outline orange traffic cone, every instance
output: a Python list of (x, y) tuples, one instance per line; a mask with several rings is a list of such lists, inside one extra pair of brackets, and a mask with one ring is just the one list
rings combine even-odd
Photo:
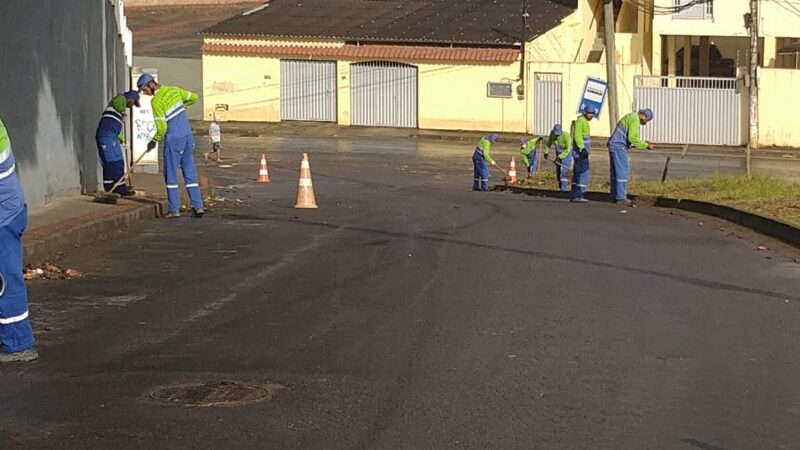
[(267, 163), (266, 158), (264, 154), (262, 156), (260, 165), (259, 176), (257, 182), (260, 183), (270, 183), (270, 179), (269, 176)]
[(300, 175), (297, 192), (296, 203), (295, 208), (302, 209), (317, 209), (311, 176), (310, 166), (307, 153), (303, 153), (303, 158), (301, 164)]
[(507, 184), (516, 184), (517, 182), (517, 178), (515, 164), (515, 160), (513, 156), (512, 157), (510, 163), (510, 165), (508, 171), (508, 175)]

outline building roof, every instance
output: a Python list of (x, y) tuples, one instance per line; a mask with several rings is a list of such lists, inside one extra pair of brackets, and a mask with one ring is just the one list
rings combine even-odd
[(504, 62), (508, 63), (516, 61), (519, 55), (519, 50), (512, 48), (461, 48), (418, 46), (380, 45), (345, 45), (341, 47), (276, 46), (270, 45), (239, 45), (215, 43), (205, 43), (203, 47), (203, 54), (226, 54), (286, 56), (297, 56), (307, 58), (360, 58), (399, 59), (419, 61), (497, 62)]
[[(203, 34), (305, 38), (326, 38), (364, 42), (450, 44), (511, 46), (519, 44), (523, 38), (520, 0), (270, 0), (260, 7), (225, 20), (205, 30)], [(528, 0), (529, 22), (525, 38), (530, 39), (554, 27), (577, 8), (577, 0)]]
[(126, 5), (125, 10), (129, 28), (133, 31), (134, 46), (133, 51), (135, 56), (186, 58), (200, 59), (201, 54), (200, 50), (203, 40), (199, 33), (203, 30), (227, 18), (258, 6), (260, 2), (251, 2), (250, 4), (183, 6), (161, 7), (130, 7)]

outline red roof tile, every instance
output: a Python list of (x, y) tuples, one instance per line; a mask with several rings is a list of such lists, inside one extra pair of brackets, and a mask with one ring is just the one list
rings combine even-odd
[(204, 54), (223, 54), (289, 56), (340, 58), (371, 58), (428, 61), (446, 61), (479, 62), (493, 61), (510, 63), (516, 61), (520, 54), (519, 49), (507, 48), (458, 48), (413, 46), (371, 45), (358, 46), (348, 45), (340, 47), (277, 46), (273, 45), (243, 45), (212, 43), (205, 43), (202, 48)]

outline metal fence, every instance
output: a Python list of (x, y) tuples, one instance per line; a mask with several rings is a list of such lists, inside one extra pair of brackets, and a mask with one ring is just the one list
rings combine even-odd
[(643, 137), (648, 140), (661, 143), (712, 145), (743, 145), (746, 126), (743, 114), (745, 95), (742, 95), (744, 89), (742, 80), (733, 78), (680, 77), (637, 76), (634, 79), (635, 101), (635, 109), (650, 108), (655, 112), (656, 118), (647, 126), (642, 128)]
[(328, 61), (281, 60), (281, 82), (280, 86), (281, 94), (281, 120), (337, 122), (337, 108), (336, 61)]
[(534, 73), (534, 100), (535, 104), (534, 125), (534, 134), (543, 135), (549, 135), (553, 125), (561, 122), (562, 106), (562, 74), (558, 73)]
[(353, 125), (400, 127), (417, 127), (418, 109), (418, 72), (416, 67), (400, 63), (377, 61), (351, 64), (351, 112)]

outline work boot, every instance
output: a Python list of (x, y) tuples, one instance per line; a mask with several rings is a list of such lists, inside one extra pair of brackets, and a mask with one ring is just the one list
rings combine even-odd
[(196, 208), (198, 209), (192, 208), (192, 212), (191, 217), (196, 218), (202, 218), (204, 214), (204, 209), (202, 208)]
[(34, 347), (29, 349), (23, 350), (18, 352), (8, 353), (4, 352), (0, 353), (0, 363), (19, 362), (28, 362), (36, 360), (38, 357), (38, 352)]
[(164, 218), (169, 219), (180, 218), (181, 216), (180, 212), (170, 212), (164, 216)]
[(128, 190), (120, 195), (123, 197), (131, 197), (136, 195), (136, 192), (132, 189), (128, 189)]
[(629, 199), (625, 198), (627, 199), (620, 199), (616, 200), (616, 204), (620, 206), (629, 206), (627, 207), (633, 206), (633, 202)]
[(586, 199), (582, 197), (578, 198), (570, 199), (570, 202), (577, 203), (589, 203), (589, 200)]

